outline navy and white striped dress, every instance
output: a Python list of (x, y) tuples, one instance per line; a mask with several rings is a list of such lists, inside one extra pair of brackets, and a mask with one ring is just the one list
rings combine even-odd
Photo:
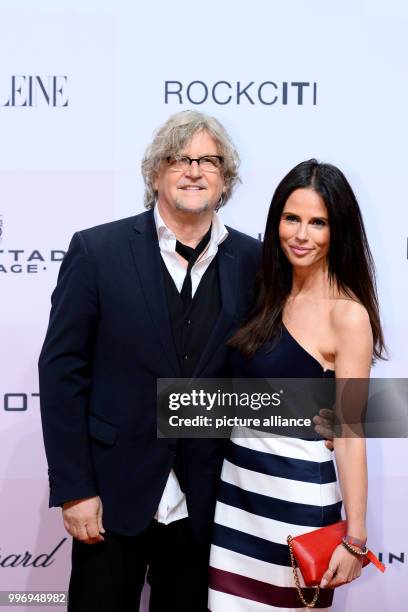
[[(214, 531), (210, 562), (210, 583), (208, 609), (212, 612), (270, 612), (274, 610), (299, 612), (305, 610), (295, 588), (286, 537), (290, 535), (295, 536), (341, 520), (341, 499), (331, 452), (325, 447), (324, 440), (306, 440), (278, 437), (263, 437), (262, 432), (251, 431), (248, 437), (244, 431), (235, 428), (223, 466), (220, 489), (216, 507)], [(324, 371), (320, 363), (313, 357), (283, 328), (281, 340), (270, 353), (267, 345), (258, 351), (252, 359), (248, 360), (235, 350), (231, 358), (231, 368), (233, 377), (305, 378), (334, 377), (334, 371)], [(321, 611), (330, 609), (334, 590), (323, 589), (315, 607)], [(314, 589), (303, 589), (306, 600), (312, 600)]]

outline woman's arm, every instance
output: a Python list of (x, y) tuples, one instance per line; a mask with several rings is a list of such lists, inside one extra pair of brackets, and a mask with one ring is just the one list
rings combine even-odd
[[(367, 468), (365, 438), (361, 437), (362, 431), (361, 422), (365, 397), (372, 359), (373, 341), (370, 323), (367, 311), (359, 303), (342, 300), (331, 317), (336, 340), (335, 369), (343, 432), (343, 437), (334, 439), (334, 450), (347, 521), (347, 534), (361, 540), (366, 540)], [(321, 586), (334, 586), (353, 580), (361, 574), (361, 559), (352, 555), (341, 544), (334, 552), (329, 566), (330, 570), (324, 576)], [(361, 379), (357, 381), (349, 379)]]

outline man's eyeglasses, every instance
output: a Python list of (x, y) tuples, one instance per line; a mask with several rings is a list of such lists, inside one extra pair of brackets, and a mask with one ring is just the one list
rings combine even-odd
[(221, 169), (224, 157), (212, 155), (197, 158), (191, 158), (187, 156), (170, 156), (166, 158), (167, 162), (169, 165), (170, 170), (183, 172), (188, 170), (192, 163), (192, 162), (196, 162), (204, 172), (217, 172)]

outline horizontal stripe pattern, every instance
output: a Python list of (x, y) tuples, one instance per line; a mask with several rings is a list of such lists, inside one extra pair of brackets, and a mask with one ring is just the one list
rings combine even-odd
[[(272, 606), (243, 598), (211, 589), (209, 592), (210, 603), (209, 612), (219, 611), (226, 612), (282, 612), (283, 609), (286, 612), (299, 612), (299, 607), (293, 608), (286, 608)], [(320, 608), (318, 612), (328, 612), (330, 608)]]
[(299, 444), (299, 439), (272, 435), (265, 436), (265, 433), (245, 428), (234, 428), (231, 437), (231, 443), (253, 450), (301, 460), (321, 462), (332, 460), (333, 454), (325, 445), (325, 440), (310, 440), (305, 443)]
[(314, 530), (316, 526), (308, 526), (296, 524), (292, 524), (289, 529), (287, 521), (285, 522), (257, 515), (255, 521), (253, 514), (244, 509), (219, 502), (216, 509), (215, 521), (218, 525), (222, 525), (228, 527), (232, 524), (238, 530), (252, 535), (266, 539), (270, 539), (272, 533), (274, 542), (281, 544), (287, 545), (287, 538), (289, 534), (294, 537)]
[(228, 460), (224, 460), (221, 478), (221, 480), (230, 484), (240, 487), (245, 490), (263, 495), (271, 495), (275, 498), (302, 504), (310, 504), (327, 505), (339, 501), (340, 497), (336, 481), (324, 484), (313, 483), (295, 480), (295, 482), (287, 479), (260, 473), (255, 473), (249, 469), (236, 466)]
[[(288, 535), (296, 536), (341, 520), (341, 499), (336, 480), (336, 473), (330, 452), (321, 441), (311, 441), (288, 438), (263, 437), (260, 432), (248, 437), (234, 437), (230, 444), (227, 457), (224, 461), (215, 517), (215, 522), (210, 564), (209, 611), (214, 612), (271, 612), (276, 609), (285, 612), (304, 610), (295, 587), (286, 539)], [(333, 590), (323, 590), (316, 606), (320, 611), (330, 609), (333, 594)], [(304, 589), (305, 599), (313, 599), (313, 589)], [(238, 434), (244, 431), (234, 430)]]
[(270, 563), (275, 563), (285, 566), (290, 566), (289, 550), (287, 545), (280, 544), (266, 539), (260, 538), (244, 532), (217, 524), (215, 524), (213, 531), (213, 543), (218, 546), (230, 550)]
[(306, 482), (307, 483), (324, 484), (331, 483), (336, 481), (336, 475), (333, 462), (330, 460), (323, 462), (318, 462), (288, 457), (247, 448), (243, 446), (230, 443), (227, 455), (228, 461), (238, 467), (240, 467), (260, 473), (272, 476)]
[[(226, 593), (210, 588), (209, 591), (209, 606), (208, 608), (209, 612), (216, 612), (220, 611), (225, 612), (267, 612), (276, 611), (282, 612), (282, 608), (274, 607), (252, 600), (252, 601), (230, 593)], [(299, 612), (298, 608), (293, 608), (292, 612)], [(288, 608), (284, 608), (286, 612), (288, 611)]]
[[(216, 591), (220, 591), (271, 606), (287, 609), (288, 606), (296, 609), (299, 602), (299, 596), (295, 587), (278, 587), (258, 580), (212, 568), (210, 568), (210, 578), (209, 580), (210, 588)], [(320, 608), (330, 606), (332, 601), (333, 593), (330, 589), (322, 589), (315, 607)], [(306, 600), (312, 600), (314, 593), (314, 588), (304, 589), (304, 595)]]
[(328, 525), (340, 520), (341, 501), (322, 507), (318, 505), (296, 503), (247, 491), (238, 486), (221, 481), (218, 498), (222, 503), (231, 505), (249, 512), (253, 514), (280, 521), (284, 521), (291, 525), (303, 525), (316, 528)]
[[(291, 567), (265, 561), (230, 550), (218, 546), (213, 544), (211, 552), (211, 566), (215, 568), (245, 576), (250, 577), (256, 576), (261, 581), (278, 586), (286, 586), (293, 583), (293, 572)], [(300, 574), (301, 585), (304, 586), (303, 580)]]

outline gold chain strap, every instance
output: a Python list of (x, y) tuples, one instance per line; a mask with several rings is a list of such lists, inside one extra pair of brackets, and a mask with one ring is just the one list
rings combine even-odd
[(304, 606), (308, 608), (314, 608), (318, 598), (320, 590), (320, 586), (315, 587), (315, 592), (312, 601), (308, 603), (305, 599), (303, 595), (302, 590), (297, 572), (297, 568), (292, 545), (292, 537), (288, 536), (287, 540), (289, 548), (290, 553), (290, 557), (293, 573), (295, 583), (298, 594), (301, 601)]

